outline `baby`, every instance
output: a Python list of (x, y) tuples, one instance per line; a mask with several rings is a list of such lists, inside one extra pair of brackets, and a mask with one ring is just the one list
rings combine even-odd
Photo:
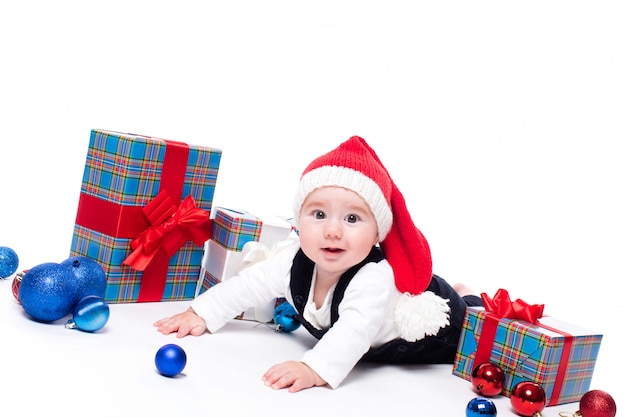
[(294, 214), (298, 229), (298, 240), (268, 260), (252, 265), (197, 297), (186, 311), (158, 321), (154, 324), (163, 335), (177, 332), (177, 337), (215, 332), (243, 310), (283, 296), (298, 312), (297, 319), (319, 341), (298, 360), (290, 360), (273, 366), (261, 377), (265, 384), (274, 389), (286, 388), (291, 392), (325, 384), (336, 389), (358, 362), (364, 360), (386, 363), (453, 363), (466, 307), (482, 305), (482, 301), (463, 285), (453, 287), (433, 273), (429, 245), (410, 217), (403, 197), (373, 149), (362, 138), (354, 136), (328, 153), (317, 158), (303, 171), (294, 201)]

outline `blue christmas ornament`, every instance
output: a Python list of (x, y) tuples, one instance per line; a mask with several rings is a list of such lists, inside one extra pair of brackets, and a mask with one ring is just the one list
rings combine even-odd
[(66, 323), (65, 327), (71, 329), (76, 328), (88, 332), (94, 332), (103, 328), (109, 319), (110, 311), (109, 307), (105, 300), (98, 296), (94, 295), (89, 295), (80, 299), (78, 303), (74, 306), (71, 319)]
[(486, 398), (478, 397), (473, 399), (467, 404), (466, 411), (466, 417), (497, 417), (497, 410), (494, 402)]
[(297, 329), (301, 324), (296, 318), (297, 313), (293, 306), (286, 301), (275, 308), (274, 316), (275, 330), (278, 332), (291, 332)]
[(163, 376), (172, 377), (181, 373), (185, 367), (187, 359), (185, 351), (179, 346), (175, 344), (168, 344), (161, 347), (157, 352), (155, 358), (155, 364), (157, 369)]
[(12, 249), (8, 247), (0, 246), (0, 278), (4, 279), (10, 276), (16, 272), (18, 268), (19, 263), (19, 259), (17, 253)]
[(96, 261), (90, 258), (82, 256), (73, 256), (60, 263), (70, 268), (75, 276), (77, 284), (77, 301), (88, 295), (95, 295), (104, 298), (106, 289), (107, 281), (105, 272), (101, 265)]
[(68, 267), (55, 263), (43, 263), (30, 269), (23, 275), (18, 291), (21, 304), (27, 314), (37, 321), (46, 322), (51, 322), (62, 318), (69, 314), (76, 302), (76, 293), (77, 289), (74, 275)]

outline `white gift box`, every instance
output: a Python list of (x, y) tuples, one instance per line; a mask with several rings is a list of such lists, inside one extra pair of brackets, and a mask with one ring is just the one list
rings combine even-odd
[[(247, 212), (237, 211), (219, 207), (214, 210), (213, 219), (213, 237), (205, 243), (203, 259), (196, 292), (196, 296), (212, 286), (237, 274), (241, 269), (272, 256), (279, 245), (289, 239), (291, 234), (295, 233), (292, 225), (287, 219), (272, 215), (257, 216)], [(237, 318), (268, 322), (272, 321), (276, 302), (274, 300), (245, 311)]]

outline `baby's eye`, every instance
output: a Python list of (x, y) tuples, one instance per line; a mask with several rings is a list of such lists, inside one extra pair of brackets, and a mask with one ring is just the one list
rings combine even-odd
[(349, 223), (356, 223), (359, 219), (359, 217), (357, 215), (351, 214), (347, 216), (345, 220)]
[(320, 210), (316, 210), (315, 212), (314, 210), (313, 216), (317, 219), (324, 219), (326, 217), (324, 212)]

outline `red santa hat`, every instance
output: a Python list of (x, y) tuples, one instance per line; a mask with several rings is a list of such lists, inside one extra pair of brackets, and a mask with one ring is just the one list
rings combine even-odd
[(430, 249), (426, 239), (414, 224), (406, 206), (404, 198), (373, 149), (361, 137), (353, 136), (335, 149), (315, 159), (303, 172), (294, 202), (294, 215), (297, 223), (305, 198), (315, 189), (326, 186), (339, 186), (353, 191), (363, 198), (370, 208), (377, 222), (379, 244), (393, 270), (396, 287), (402, 294), (396, 306), (394, 318), (403, 338), (410, 341), (418, 340), (428, 335), (436, 334), (440, 328), (449, 324), (449, 308), (447, 301), (426, 290), (432, 278), (432, 263)]

